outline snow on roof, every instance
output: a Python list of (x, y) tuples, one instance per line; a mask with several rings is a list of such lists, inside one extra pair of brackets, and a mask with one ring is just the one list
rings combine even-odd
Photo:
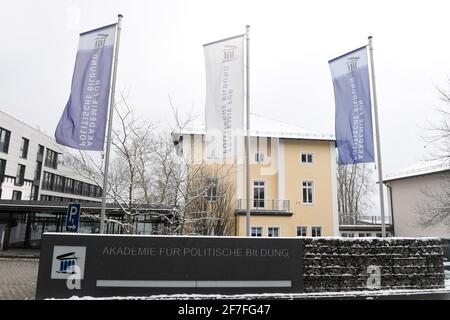
[(436, 159), (434, 160), (424, 160), (420, 162), (403, 169), (397, 173), (389, 174), (384, 177), (383, 181), (389, 181), (411, 177), (420, 176), (430, 174), (437, 173), (450, 170), (450, 159)]
[[(255, 114), (251, 114), (250, 121), (250, 136), (266, 137), (289, 138), (295, 139), (318, 140), (335, 141), (335, 136), (330, 133), (320, 133), (278, 120)], [(183, 134), (205, 134), (205, 123), (200, 123), (184, 129), (182, 131)]]

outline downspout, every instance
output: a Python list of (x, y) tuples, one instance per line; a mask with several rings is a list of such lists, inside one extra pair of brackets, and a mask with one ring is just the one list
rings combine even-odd
[(392, 229), (392, 233), (393, 237), (395, 236), (395, 232), (394, 215), (393, 207), (392, 192), (392, 187), (386, 183), (384, 182), (382, 183), (389, 189), (390, 211), (390, 216)]

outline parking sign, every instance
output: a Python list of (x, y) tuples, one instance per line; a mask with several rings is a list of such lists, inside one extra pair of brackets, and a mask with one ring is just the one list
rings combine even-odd
[(66, 232), (73, 232), (77, 233), (78, 231), (80, 212), (81, 208), (79, 203), (70, 203), (68, 209), (66, 221)]

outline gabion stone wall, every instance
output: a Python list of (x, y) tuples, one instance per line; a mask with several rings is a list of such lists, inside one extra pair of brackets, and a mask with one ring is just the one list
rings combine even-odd
[(418, 239), (390, 238), (386, 239), (374, 238), (360, 238), (356, 239), (342, 238), (304, 238), (304, 283), (306, 292), (341, 291), (397, 289), (421, 289), (444, 288), (443, 254), (440, 240), (428, 238)]

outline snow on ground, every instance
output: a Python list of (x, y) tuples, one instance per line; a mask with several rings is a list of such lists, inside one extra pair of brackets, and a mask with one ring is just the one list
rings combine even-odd
[(73, 296), (68, 300), (214, 300), (218, 299), (229, 300), (246, 300), (269, 299), (286, 299), (288, 300), (310, 298), (332, 298), (341, 297), (345, 298), (352, 297), (376, 297), (394, 295), (400, 295), (404, 296), (411, 295), (417, 295), (443, 293), (450, 294), (450, 279), (445, 280), (446, 287), (441, 289), (419, 290), (401, 290), (403, 289), (391, 290), (365, 291), (339, 292), (307, 293), (294, 293), (290, 294), (286, 293), (245, 294), (231, 295), (209, 294), (210, 295), (200, 294), (185, 294), (163, 295), (139, 296), (125, 296), (103, 297), (93, 297), (89, 296), (81, 297)]

